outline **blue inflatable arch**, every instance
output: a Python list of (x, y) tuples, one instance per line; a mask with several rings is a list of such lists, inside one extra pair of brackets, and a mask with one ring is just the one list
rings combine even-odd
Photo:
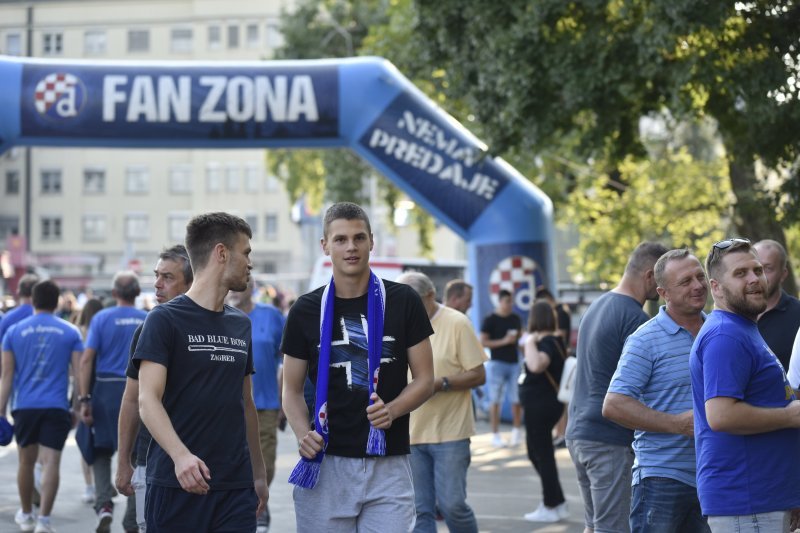
[(370, 57), (332, 60), (245, 62), (238, 63), (53, 61), (0, 57), (0, 154), (13, 146), (53, 146), (165, 148), (252, 148), (349, 147), (395, 183), (404, 192), (467, 241), (470, 283), (475, 287), (474, 321), (492, 311), (498, 289), (506, 288), (513, 292), (516, 310), (526, 316), (537, 286), (555, 287), (552, 236), (552, 203), (541, 191), (501, 159), (487, 156), (485, 145), (430, 100), (385, 59)]

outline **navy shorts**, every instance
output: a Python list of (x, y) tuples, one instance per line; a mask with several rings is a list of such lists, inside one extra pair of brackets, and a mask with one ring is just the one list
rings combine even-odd
[(206, 495), (198, 495), (189, 493), (180, 488), (165, 487), (147, 483), (145, 502), (146, 529), (148, 533), (254, 533), (256, 529), (256, 512), (259, 500), (253, 488), (209, 491)]
[(59, 451), (63, 450), (64, 445), (72, 425), (72, 420), (69, 412), (62, 409), (54, 408), (50, 409), (20, 409), (12, 412), (14, 420), (14, 433), (18, 446), (23, 447), (35, 444), (39, 444)]

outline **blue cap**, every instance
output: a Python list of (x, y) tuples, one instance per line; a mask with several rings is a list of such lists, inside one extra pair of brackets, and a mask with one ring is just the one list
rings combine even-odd
[(13, 437), (13, 427), (8, 421), (5, 417), (0, 417), (0, 446), (7, 446), (12, 441)]

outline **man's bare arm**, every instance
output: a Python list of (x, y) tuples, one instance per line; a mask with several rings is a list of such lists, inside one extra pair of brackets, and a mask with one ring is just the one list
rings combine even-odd
[(15, 360), (13, 352), (9, 351), (2, 351), (2, 359), (0, 364), (2, 365), (2, 375), (0, 375), (0, 416), (5, 417), (7, 416), (7, 405), (13, 386), (13, 378), (15, 370)]
[(209, 489), (207, 480), (211, 479), (211, 473), (203, 461), (191, 453), (178, 436), (162, 403), (162, 399), (166, 383), (167, 371), (166, 366), (142, 359), (140, 366), (139, 380), (139, 407), (141, 419), (159, 445), (172, 459), (175, 465), (176, 476), (182, 488), (188, 492), (196, 494), (206, 494)]
[[(80, 361), (78, 372), (78, 392), (79, 396), (86, 396), (90, 394), (90, 386), (93, 368), (96, 356), (96, 351), (92, 348), (85, 348)], [(80, 406), (81, 412), (80, 411), (81, 418), (86, 425), (93, 425), (92, 411), (90, 402), (81, 402)]]
[(127, 377), (120, 408), (118, 427), (118, 463), (116, 477), (116, 487), (119, 492), (127, 496), (134, 494), (134, 490), (131, 484), (133, 469), (130, 458), (138, 430), (140, 420), (138, 408), (139, 385), (138, 380)]
[(282, 406), (288, 422), (299, 444), (299, 454), (308, 459), (314, 458), (322, 449), (324, 440), (316, 431), (311, 430), (308, 408), (306, 404), (303, 392), (307, 371), (307, 361), (284, 353), (283, 376), (283, 385)]
[[(457, 374), (445, 376), (448, 380), (449, 384), (449, 390), (454, 391), (467, 390), (485, 383), (485, 369), (483, 363), (471, 369)], [(442, 392), (442, 376), (434, 380), (434, 388), (435, 392)]]
[(706, 416), (711, 430), (743, 435), (761, 433), (783, 429), (800, 427), (800, 400), (793, 400), (786, 407), (778, 408), (755, 407), (743, 401), (729, 397), (715, 397), (706, 401), (705, 406)]
[(259, 500), (256, 514), (260, 515), (263, 511), (267, 503), (269, 496), (266, 469), (261, 449), (259, 433), (258, 416), (252, 393), (252, 380), (250, 374), (244, 378), (243, 387), (243, 398), (247, 441), (250, 454), (255, 490)]
[(630, 429), (661, 433), (680, 434), (693, 437), (693, 411), (689, 410), (678, 414), (665, 413), (650, 408), (634, 398), (621, 393), (607, 392), (602, 409), (602, 415), (608, 419)]

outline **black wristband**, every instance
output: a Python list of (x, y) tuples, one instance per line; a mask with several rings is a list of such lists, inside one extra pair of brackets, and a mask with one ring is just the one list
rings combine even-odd
[(446, 392), (450, 390), (451, 386), (447, 377), (443, 377), (442, 380), (441, 391)]
[(82, 403), (87, 403), (91, 401), (91, 394), (87, 394), (87, 395), (78, 397), (78, 401)]

